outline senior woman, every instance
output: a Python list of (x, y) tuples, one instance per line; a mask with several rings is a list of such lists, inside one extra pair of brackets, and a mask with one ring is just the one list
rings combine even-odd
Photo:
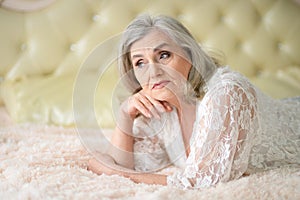
[[(244, 76), (231, 70), (228, 66), (220, 66), (217, 60), (205, 53), (187, 29), (179, 21), (167, 16), (157, 16), (141, 15), (132, 21), (124, 32), (120, 43), (119, 62), (120, 73), (125, 77), (126, 86), (132, 91), (132, 95), (125, 100), (120, 107), (118, 122), (111, 140), (111, 149), (105, 154), (98, 155), (97, 159), (90, 160), (88, 168), (98, 174), (117, 174), (129, 178), (138, 183), (142, 182), (151, 184), (172, 185), (182, 188), (198, 188), (211, 186), (221, 182), (225, 182), (259, 170), (266, 170), (285, 165), (300, 165), (300, 101), (292, 99), (280, 100), (273, 99), (263, 93), (257, 88)], [(172, 174), (166, 175), (155, 172), (170, 165), (176, 166), (179, 170)]]

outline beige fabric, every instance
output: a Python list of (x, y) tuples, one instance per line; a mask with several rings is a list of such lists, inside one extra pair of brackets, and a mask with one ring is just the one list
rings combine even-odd
[[(183, 199), (187, 200), (192, 199), (206, 200), (215, 199), (226, 199), (230, 200), (235, 199), (255, 200), (274, 199), (300, 199), (300, 168), (284, 168), (261, 173), (254, 174), (231, 182), (223, 183), (211, 188), (198, 190), (181, 190), (165, 186), (141, 184), (136, 184), (128, 179), (118, 176), (97, 175), (87, 170), (87, 160), (92, 157), (85, 150), (81, 144), (79, 138), (75, 129), (32, 124), (20, 125), (13, 124), (4, 109), (0, 108), (0, 193), (0, 199), (31, 199), (33, 200), (44, 199), (142, 199), (148, 200), (157, 199)], [(92, 130), (83, 130), (88, 134)]]
[[(14, 120), (19, 122), (33, 121), (66, 125), (74, 125), (72, 105), (72, 95), (76, 74), (92, 50), (99, 44), (103, 43), (113, 36), (119, 34), (136, 15), (145, 12), (156, 14), (167, 14), (177, 18), (186, 25), (205, 48), (218, 52), (223, 52), (226, 58), (224, 63), (248, 76), (255, 84), (268, 94), (276, 98), (300, 95), (300, 40), (299, 36), (300, 28), (300, 4), (292, 0), (274, 0), (266, 1), (256, 0), (252, 1), (244, 0), (189, 0), (185, 1), (179, 0), (150, 1), (120, 0), (104, 1), (92, 0), (59, 0), (42, 10), (26, 13), (16, 12), (0, 7), (0, 72), (1, 102), (5, 104)], [(108, 81), (105, 81), (103, 89), (109, 92), (98, 94), (101, 101), (96, 103), (99, 109), (95, 110), (99, 124), (104, 127), (111, 127), (114, 123), (111, 107), (111, 92), (114, 88), (117, 79), (116, 70), (106, 73)], [(88, 119), (91, 113), (80, 119), (85, 126), (90, 126)], [(99, 68), (108, 66), (103, 63), (89, 63)], [(106, 54), (114, 50), (108, 48)], [(94, 69), (86, 73), (95, 73)], [(115, 64), (110, 68), (116, 68)]]
[(1, 6), (6, 7), (4, 8), (15, 10), (17, 11), (28, 12), (37, 10), (42, 9), (48, 6), (56, 0), (2, 0), (1, 2)]

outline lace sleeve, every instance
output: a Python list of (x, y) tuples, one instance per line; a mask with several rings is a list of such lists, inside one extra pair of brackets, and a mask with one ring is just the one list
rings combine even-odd
[(190, 146), (190, 153), (186, 163), (185, 169), (181, 172), (176, 173), (171, 176), (168, 176), (167, 180), (168, 184), (183, 188), (198, 188), (211, 186), (221, 181), (224, 182), (229, 180), (233, 169), (236, 170), (235, 175), (239, 176), (243, 174), (247, 168), (250, 149), (249, 145), (245, 145), (252, 130), (252, 123), (256, 115), (256, 101), (254, 92), (250, 87), (248, 90), (237, 85), (229, 84), (222, 84), (222, 86), (214, 90), (207, 93), (198, 107), (197, 113), (197, 117)]

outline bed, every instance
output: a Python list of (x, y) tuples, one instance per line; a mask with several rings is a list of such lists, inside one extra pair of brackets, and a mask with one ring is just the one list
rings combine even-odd
[[(1, 107), (0, 120), (1, 118), (0, 139), (0, 198), (3, 199), (150, 199), (246, 199), (300, 199), (300, 168), (295, 167), (291, 168), (285, 167), (278, 169), (265, 172), (261, 172), (248, 176), (242, 177), (241, 179), (219, 184), (217, 186), (198, 190), (182, 190), (166, 186), (141, 184), (137, 184), (126, 178), (118, 176), (97, 175), (87, 170), (87, 162), (92, 156), (84, 146), (78, 134), (78, 130), (74, 128), (70, 128), (48, 125), (28, 124), (14, 124), (11, 120), (5, 109)], [(92, 135), (97, 133), (97, 130), (89, 129), (80, 130), (80, 131)], [(108, 135), (112, 131), (108, 129), (103, 132)], [(170, 173), (167, 168), (163, 173)]]

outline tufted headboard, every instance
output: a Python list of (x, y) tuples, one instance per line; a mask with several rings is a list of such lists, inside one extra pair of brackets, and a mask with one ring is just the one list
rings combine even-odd
[[(96, 66), (85, 72), (87, 77), (94, 72), (99, 64), (96, 59), (85, 62), (93, 49), (113, 36), (121, 33), (132, 19), (140, 13), (163, 14), (175, 17), (188, 27), (199, 42), (205, 49), (224, 53), (224, 63), (250, 78), (252, 82), (265, 92), (275, 98), (287, 97), (300, 95), (300, 4), (293, 0), (154, 0), (150, 1), (143, 0), (57, 0), (45, 8), (31, 12), (15, 11), (5, 8), (0, 8), (0, 82), (1, 94), (0, 103), (4, 104), (11, 115), (18, 122), (32, 121), (40, 123), (52, 123), (60, 125), (74, 125), (73, 104), (73, 92), (80, 66), (89, 64)], [(118, 77), (115, 67), (111, 67), (101, 80), (104, 87), (96, 92), (98, 97), (95, 103), (97, 120), (102, 127), (112, 127), (114, 123), (111, 107), (111, 98), (113, 89)], [(90, 112), (85, 112), (83, 100), (80, 120), (83, 125), (90, 126)], [(107, 47), (106, 55), (116, 49)], [(83, 93), (82, 99), (86, 98)]]

